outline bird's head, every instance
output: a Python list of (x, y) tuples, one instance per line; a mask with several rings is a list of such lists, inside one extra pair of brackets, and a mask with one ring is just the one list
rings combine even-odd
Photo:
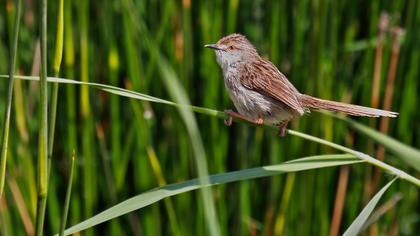
[(209, 44), (205, 45), (206, 48), (210, 48), (215, 50), (217, 61), (221, 67), (225, 70), (231, 65), (240, 62), (245, 62), (253, 57), (258, 56), (257, 52), (253, 45), (248, 41), (246, 37), (240, 34), (235, 33), (224, 37), (220, 39), (217, 43), (213, 44)]

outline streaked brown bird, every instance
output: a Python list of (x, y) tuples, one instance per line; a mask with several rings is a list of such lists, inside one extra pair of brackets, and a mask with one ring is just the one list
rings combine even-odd
[(377, 117), (381, 116), (390, 117), (396, 117), (399, 113), (361, 106), (326, 100), (314, 97), (300, 93), (289, 81), (284, 74), (279, 71), (274, 64), (260, 56), (254, 46), (249, 42), (245, 36), (235, 33), (222, 38), (215, 44), (208, 44), (204, 46), (215, 50), (217, 62), (222, 69), (225, 85), (232, 100), (238, 112), (230, 110), (224, 110), (229, 117), (225, 122), (226, 125), (231, 125), (233, 118), (242, 119), (255, 124), (274, 124), (279, 127), (279, 136), (285, 136), (288, 122), (308, 112), (312, 109), (317, 110), (326, 110), (336, 112), (342, 112), (354, 116), (360, 116)]

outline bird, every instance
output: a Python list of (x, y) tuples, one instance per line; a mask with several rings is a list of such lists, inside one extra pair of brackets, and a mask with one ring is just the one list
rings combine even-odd
[(224, 111), (228, 117), (225, 121), (226, 125), (231, 126), (233, 118), (240, 119), (259, 125), (266, 124), (274, 125), (278, 127), (278, 136), (284, 136), (287, 134), (287, 126), (290, 121), (310, 112), (312, 110), (325, 110), (335, 112), (341, 112), (353, 116), (381, 117), (396, 117), (399, 113), (390, 111), (383, 110), (362, 106), (327, 100), (300, 93), (295, 87), (279, 69), (271, 62), (260, 56), (256, 49), (248, 39), (242, 34), (234, 33), (221, 38), (217, 43), (203, 45), (207, 48), (213, 49), (216, 55), (216, 59), (222, 70), (225, 86), (237, 112), (228, 109)]

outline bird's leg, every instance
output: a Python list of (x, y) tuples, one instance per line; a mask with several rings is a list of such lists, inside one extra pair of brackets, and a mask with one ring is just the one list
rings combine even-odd
[(224, 121), (225, 125), (229, 126), (232, 124), (233, 118), (241, 119), (249, 122), (255, 124), (259, 125), (263, 124), (264, 121), (263, 118), (259, 117), (259, 118), (254, 120), (231, 110), (226, 110), (224, 111), (228, 116), (228, 118)]
[(227, 126), (231, 126), (232, 124), (233, 119), (231, 115), (229, 115), (227, 119), (224, 120), (224, 124)]
[(282, 137), (286, 136), (287, 132), (287, 126), (289, 121), (285, 120), (287, 121), (284, 121), (280, 123), (277, 125), (279, 129), (277, 135), (278, 133), (278, 136)]

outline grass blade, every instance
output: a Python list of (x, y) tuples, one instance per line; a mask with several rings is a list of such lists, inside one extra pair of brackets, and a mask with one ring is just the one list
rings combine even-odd
[[(179, 111), (183, 119), (189, 134), (195, 159), (200, 184), (205, 185), (209, 185), (208, 174), (208, 169), (207, 160), (202, 140), (195, 117), (191, 110), (185, 107), (179, 107)], [(189, 100), (184, 89), (181, 86), (173, 71), (170, 70), (168, 65), (163, 58), (157, 59), (161, 64), (162, 77), (168, 90), (171, 95), (178, 103), (185, 104), (189, 104)], [(208, 226), (210, 234), (214, 236), (221, 235), (220, 227), (218, 221), (213, 196), (210, 188), (202, 188), (202, 194), (205, 214), (209, 225)]]
[[(167, 184), (164, 176), (162, 172), (161, 166), (154, 150), (150, 145), (147, 149), (148, 157), (154, 174), (160, 187), (165, 185)], [(182, 235), (181, 231), (180, 231), (178, 222), (174, 208), (173, 203), (171, 199), (165, 199), (164, 201), (168, 216), (173, 235), (178, 236)]]
[(36, 235), (43, 235), (43, 229), (45, 214), (46, 203), (48, 188), (48, 152), (47, 148), (48, 142), (48, 110), (47, 77), (47, 0), (41, 0), (39, 3), (40, 19), (41, 47), (41, 59), (40, 82), (39, 94), (40, 98), (39, 132), (38, 139), (38, 166), (37, 177), (38, 195), (37, 204), (36, 227)]
[(420, 171), (420, 150), (416, 149), (398, 141), (397, 140), (378, 131), (348, 118), (343, 117), (339, 116), (334, 116), (343, 120), (348, 123), (351, 127), (373, 139), (374, 140), (385, 147), (388, 150), (393, 153), (400, 158), (405, 162), (418, 171)]
[(167, 185), (163, 187), (157, 188), (138, 195), (120, 203), (66, 230), (64, 235), (69, 235), (92, 227), (96, 225), (136, 210), (143, 208), (168, 197), (195, 190), (215, 185), (264, 177), (299, 171), (350, 164), (361, 163), (363, 161), (349, 154), (343, 154), (339, 155), (324, 155), (307, 157), (298, 159), (280, 164), (260, 167), (224, 173), (212, 175), (209, 176), (209, 183), (204, 185), (200, 183), (198, 179), (195, 179), (179, 183)]
[[(158, 63), (163, 81), (170, 95), (177, 103), (189, 105), (190, 104), (189, 99), (185, 90), (180, 83), (178, 77), (175, 73), (172, 68), (166, 60), (160, 53), (158, 46), (152, 39), (149, 31), (143, 21), (137, 20), (142, 18), (134, 11), (129, 11), (130, 15), (130, 19), (137, 23), (138, 27), (138, 33), (142, 35), (147, 49), (150, 54), (152, 59)], [(208, 170), (206, 156), (201, 136), (196, 119), (192, 111), (185, 106), (179, 106), (179, 112), (186, 126), (191, 143), (200, 184), (208, 184)], [(212, 189), (205, 188), (201, 189), (204, 209), (204, 214), (207, 222), (210, 235), (221, 235), (220, 225), (219, 224), (213, 197), (211, 190)], [(126, 6), (132, 5), (133, 1), (125, 1)], [(187, 9), (189, 10), (189, 4), (186, 4)], [(186, 66), (192, 65), (191, 63), (187, 63)], [(185, 32), (189, 36), (188, 31)], [(134, 9), (129, 7), (128, 9)], [(189, 37), (187, 36), (187, 42)]]
[[(108, 85), (96, 83), (75, 81), (75, 80), (51, 77), (47, 77), (49, 82), (54, 82), (71, 84), (86, 85), (112, 93), (131, 98), (165, 104), (177, 107), (181, 107), (188, 108), (196, 112), (221, 118), (226, 118), (226, 115), (222, 112), (212, 109), (176, 103), (144, 94), (120, 88)], [(420, 180), (410, 175), (403, 171), (363, 153), (326, 140), (293, 130), (288, 130), (288, 134), (295, 136), (321, 144), (322, 144), (347, 153), (352, 154), (367, 162), (391, 173), (420, 187)], [(15, 76), (16, 79), (39, 80), (39, 78), (34, 76)], [(8, 75), (0, 75), (0, 78), (8, 78)]]
[(8, 145), (10, 122), (11, 108), (13, 95), (14, 73), (15, 69), (17, 50), (18, 39), (20, 22), (21, 8), (21, 4), (22, 6), (21, 0), (18, 0), (17, 5), (17, 9), (15, 13), (14, 25), (13, 40), (13, 44), (10, 51), (10, 56), (11, 60), (9, 66), (9, 82), (7, 98), (7, 103), (4, 114), (3, 125), (2, 143), (2, 147), (0, 163), (0, 199), (1, 199), (4, 187), (6, 170), (7, 155), (8, 149)]
[(396, 177), (383, 187), (369, 202), (364, 208), (362, 211), (344, 233), (343, 235), (346, 236), (351, 236), (358, 235), (363, 226), (367, 219), (374, 209), (378, 202), (385, 192), (397, 178), (398, 177)]
[[(226, 115), (222, 112), (208, 108), (194, 106), (176, 103), (148, 95), (104, 84), (86, 82), (82, 82), (74, 80), (53, 77), (49, 77), (46, 79), (50, 82), (55, 82), (69, 84), (87, 85), (108, 92), (122, 96), (131, 98), (165, 104), (178, 107), (188, 108), (196, 112), (221, 118), (226, 118)], [(338, 144), (300, 132), (292, 130), (288, 130), (288, 134), (295, 136), (314, 142), (331, 147), (337, 150), (352, 154), (369, 163), (387, 171), (420, 187), (420, 180), (410, 175), (405, 172), (385, 163), (378, 160), (368, 155), (358, 151), (356, 151)], [(15, 76), (16, 79), (39, 80), (39, 78), (35, 76)], [(0, 78), (8, 78), (8, 75), (0, 75)]]
[[(55, 41), (56, 42), (55, 49), (53, 69), (54, 76), (57, 77), (59, 76), (61, 61), (62, 61), (63, 45), (64, 23), (64, 0), (60, 0), (59, 3), (58, 8), (57, 25), (57, 29)], [(49, 137), (50, 137), (48, 145), (48, 155), (49, 159), (51, 158), (53, 149), (54, 142), (55, 126), (56, 121), (57, 103), (59, 87), (58, 88), (58, 83), (53, 83), (51, 107), (50, 120), (51, 123), (49, 129)]]
[(396, 211), (396, 205), (402, 200), (403, 196), (402, 192), (398, 192), (393, 195), (391, 199), (384, 203), (380, 206), (373, 212), (372, 213), (366, 221), (361, 230), (362, 231), (366, 230), (369, 227), (373, 224), (377, 222), (381, 217), (393, 210)]
[[(75, 80), (56, 77), (48, 77), (46, 81), (54, 83), (55, 82), (65, 84), (83, 85), (92, 87), (106, 92), (125, 97), (140, 100), (147, 101), (169, 105), (177, 107), (183, 107), (191, 109), (191, 110), (199, 113), (217, 117), (222, 118), (227, 118), (227, 116), (222, 112), (213, 109), (195, 106), (190, 105), (180, 104), (170, 101), (145, 94), (125, 89), (105, 84), (96, 83), (90, 82), (84, 82)], [(35, 81), (39, 81), (39, 78), (35, 76), (28, 76), (16, 75), (15, 78), (18, 79), (28, 80)], [(9, 75), (0, 75), (0, 78), (9, 78)]]
[(53, 66), (54, 76), (58, 76), (59, 73), (62, 60), (63, 49), (63, 45), (64, 25), (64, 0), (59, 0), (58, 5), (57, 24), (57, 28), (55, 42), (55, 50), (53, 62)]
[(73, 151), (71, 162), (71, 166), (69, 180), (67, 188), (65, 201), (63, 213), (62, 218), (60, 224), (60, 229), (59, 234), (60, 236), (64, 235), (64, 232), (67, 220), (68, 213), (70, 202), (72, 186), (73, 177), (75, 162), (75, 151)]
[[(59, 87), (59, 83), (52, 83), (52, 92), (50, 108), (48, 132), (47, 156), (48, 162), (47, 166), (48, 176), (48, 182), (50, 182), (51, 169), (52, 165), (52, 159), (55, 135), (57, 107)], [(55, 43), (55, 49), (53, 61), (53, 76), (59, 76), (59, 73), (62, 59), (63, 49), (64, 18), (64, 0), (59, 0), (57, 12), (57, 25)], [(57, 212), (53, 209), (58, 209), (57, 201), (51, 201), (47, 204), (50, 204), (49, 213), (50, 215), (52, 211)], [(54, 220), (51, 224), (54, 228), (58, 228), (58, 220)]]
[(275, 235), (284, 235), (284, 231), (286, 220), (286, 213), (288, 208), (290, 204), (290, 199), (293, 191), (293, 187), (295, 180), (296, 175), (293, 173), (291, 173), (287, 175), (286, 181), (280, 204), (278, 216), (277, 215), (274, 227), (274, 231)]
[(317, 137), (296, 131), (292, 130), (288, 130), (289, 134), (296, 136), (315, 142), (322, 144), (347, 153), (352, 154), (369, 163), (380, 168), (385, 170), (394, 175), (400, 177), (398, 178), (404, 179), (420, 187), (420, 180), (415, 177), (410, 175), (405, 172), (390, 165), (386, 163), (380, 161), (368, 155), (363, 153), (343, 146)]

